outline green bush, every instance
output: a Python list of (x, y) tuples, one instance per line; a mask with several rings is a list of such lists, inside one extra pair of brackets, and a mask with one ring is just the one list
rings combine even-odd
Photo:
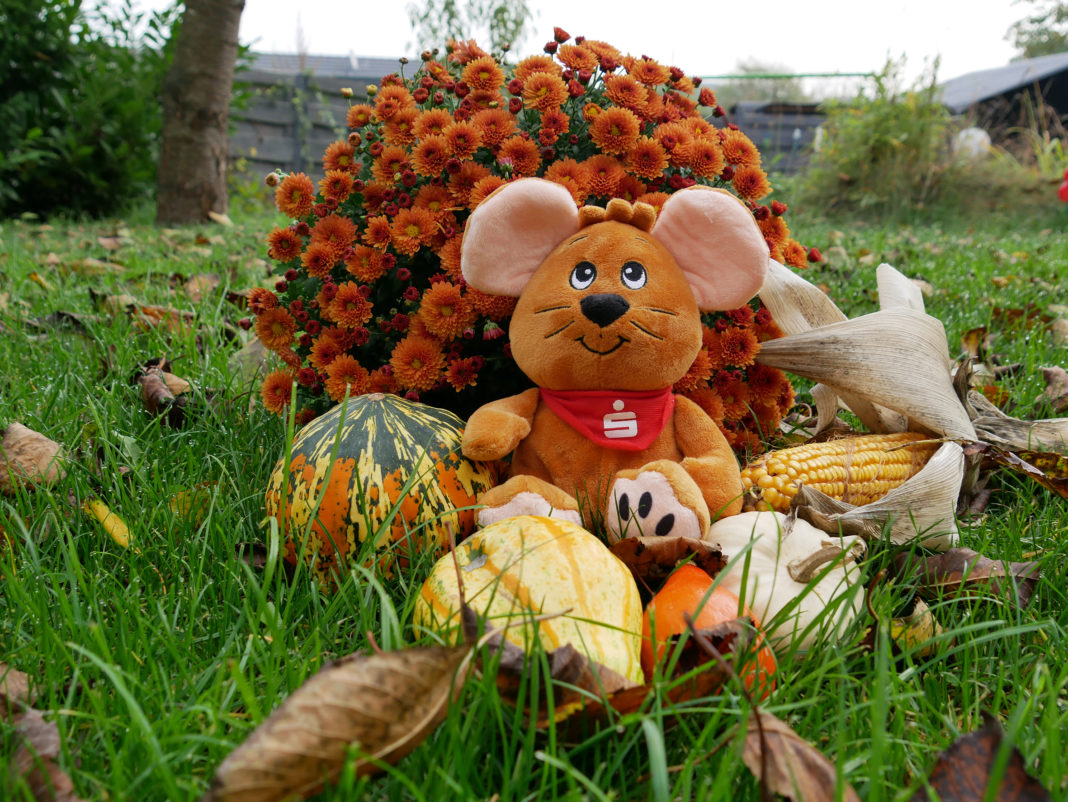
[(106, 215), (153, 193), (161, 120), (159, 93), (169, 62), (169, 29), (179, 13), (177, 3), (165, 12), (150, 14), (135, 11), (129, 0), (108, 8), (101, 2), (86, 12), (79, 0), (0, 0), (0, 116), (0, 218), (26, 212)]

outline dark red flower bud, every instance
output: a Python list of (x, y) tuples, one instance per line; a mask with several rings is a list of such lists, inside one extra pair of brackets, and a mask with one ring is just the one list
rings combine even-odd
[(603, 72), (613, 72), (619, 65), (615, 60), (607, 56), (599, 58), (599, 64)]
[(462, 82), (457, 82), (454, 88), (454, 91), (457, 97), (463, 98), (467, 96), (470, 92), (470, 88), (465, 82), (461, 81)]
[(575, 98), (582, 96), (585, 92), (585, 88), (576, 79), (571, 79), (567, 84), (570, 97)]
[(299, 272), (295, 269), (290, 268), (286, 271), (284, 275), (285, 280), (290, 281), (296, 280), (299, 276)]
[(807, 253), (807, 260), (812, 263), (815, 263), (823, 261), (823, 257), (821, 253), (817, 247), (811, 247)]
[(540, 153), (543, 160), (547, 162), (550, 162), (554, 160), (556, 156), (556, 152), (554, 147), (547, 146), (540, 149)]
[(682, 79), (685, 75), (684, 71), (677, 67), (673, 66), (669, 69), (671, 80), (676, 81), (676, 82)]
[(337, 285), (332, 282), (327, 282), (322, 288), (322, 296), (328, 301), (333, 300), (338, 291)]
[(353, 182), (353, 192), (361, 193), (365, 188), (365, 183), (360, 179), (355, 179)]
[(474, 338), (475, 332), (473, 328), (466, 328), (462, 333), (463, 339), (469, 340)]
[(417, 177), (414, 171), (410, 169), (405, 169), (401, 174), (401, 181), (405, 187), (409, 187), (414, 186), (417, 180)]
[(407, 208), (411, 207), (413, 203), (413, 198), (407, 193), (401, 193), (398, 197), (397, 201), (397, 205), (401, 208)]
[(298, 383), (306, 387), (312, 385), (318, 378), (315, 370), (309, 367), (303, 367), (298, 371), (297, 378)]
[(302, 347), (307, 348), (311, 346), (313, 341), (311, 333), (305, 332), (298, 339), (298, 344)]
[(586, 40), (586, 37), (581, 35), (575, 37), (575, 44), (579, 45), (583, 44)]
[(544, 47), (544, 51), (548, 54), (552, 55), (556, 53), (559, 46), (559, 43), (555, 41), (551, 41), (546, 43)]
[(720, 174), (720, 178), (725, 181), (729, 181), (733, 179), (734, 173), (734, 169), (732, 165), (727, 165)]
[(428, 75), (424, 75), (420, 81), (420, 87), (428, 89), (433, 88), (436, 84), (435, 80), (432, 76)]
[(575, 134), (571, 134), (569, 137), (569, 143), (572, 145), (577, 145), (579, 142), (579, 136)]
[(325, 205), (331, 210), (336, 210), (339, 204), (336, 198), (330, 197), (325, 200)]
[(253, 321), (249, 318), (243, 318), (239, 320), (238, 324), (243, 330), (247, 330), (251, 329), (253, 325)]
[(577, 75), (578, 81), (583, 84), (587, 84), (592, 78), (592, 71), (588, 69), (580, 69)]
[(677, 174), (673, 174), (668, 178), (668, 183), (672, 190), (677, 190), (683, 188), (684, 184), (684, 177)]
[(715, 329), (720, 332), (725, 331), (728, 327), (728, 322), (726, 318), (719, 318), (715, 323)]
[(771, 215), (771, 210), (766, 206), (761, 205), (756, 207), (753, 211), (754, 216), (756, 220), (767, 220)]
[(329, 214), (331, 210), (329, 206), (325, 203), (318, 203), (313, 206), (312, 212), (318, 217), (324, 217)]
[(693, 76), (691, 80), (695, 87), (700, 87), (703, 81), (702, 77), (697, 76)]
[(284, 280), (278, 280), (275, 285), (275, 290), (278, 292), (284, 292), (287, 290), (288, 286), (287, 282)]
[(320, 333), (321, 329), (321, 325), (320, 321), (316, 320), (309, 320), (305, 327), (306, 332), (310, 335), (316, 335)]
[(690, 176), (684, 177), (684, 188), (687, 188), (696, 185), (697, 181), (694, 177)]
[(713, 117), (724, 117), (726, 113), (721, 105), (717, 105), (713, 111)]
[(554, 36), (554, 40), (558, 43), (563, 43), (567, 41), (571, 38), (569, 34), (563, 29), (559, 27), (554, 27), (553, 30)]
[(370, 285), (360, 285), (358, 289), (359, 294), (364, 298), (369, 298), (372, 292), (372, 289)]
[(370, 339), (370, 331), (365, 327), (358, 327), (353, 333), (353, 341), (354, 345), (359, 346), (365, 345)]
[(369, 146), (369, 152), (372, 156), (376, 157), (380, 155), (383, 149), (382, 143), (376, 141)]
[[(383, 267), (388, 271), (392, 269), (396, 264), (396, 258), (394, 254), (390, 253), (384, 253), (381, 258)], [(398, 275), (399, 277), (399, 270)]]
[(393, 318), (391, 322), (392, 328), (400, 332), (403, 332), (407, 330), (410, 324), (410, 319), (408, 315), (398, 313)]
[(425, 102), (429, 97), (429, 92), (427, 88), (420, 87), (413, 92), (413, 98), (415, 102), (421, 104)]
[(522, 100), (518, 97), (514, 97), (509, 100), (508, 109), (512, 114), (518, 114), (522, 110), (523, 106)]
[(392, 202), (384, 205), (383, 209), (387, 216), (395, 216), (399, 212), (399, 208), (397, 204)]
[(404, 398), (409, 401), (418, 402), (420, 397), (417, 391), (413, 390), (409, 390), (404, 394)]
[(451, 93), (455, 91), (456, 83), (454, 80), (450, 79), (444, 82), (444, 86), (445, 90)]
[(433, 96), (433, 102), (436, 104), (440, 104), (444, 102), (444, 93), (441, 91), (436, 91)]
[(776, 216), (780, 216), (786, 212), (789, 207), (785, 204), (776, 200), (772, 200), (770, 207), (771, 213)]
[(566, 68), (561, 72), (561, 77), (565, 82), (571, 80), (574, 76), (574, 71), (570, 68)]
[(418, 300), (420, 294), (418, 288), (409, 286), (404, 292), (403, 296), (406, 300), (413, 301)]
[(728, 123), (726, 127), (730, 130), (736, 131), (740, 130), (737, 124), (733, 123)]
[(512, 78), (507, 85), (507, 89), (510, 94), (514, 96), (518, 96), (522, 93), (523, 83), (519, 78)]
[(449, 174), (454, 175), (460, 172), (462, 168), (462, 164), (459, 159), (450, 156), (445, 165), (445, 169)]
[[(411, 270), (405, 267), (402, 267), (397, 269), (397, 278), (402, 281), (406, 281), (410, 279), (411, 275)], [(384, 257), (382, 261), (385, 261)]]

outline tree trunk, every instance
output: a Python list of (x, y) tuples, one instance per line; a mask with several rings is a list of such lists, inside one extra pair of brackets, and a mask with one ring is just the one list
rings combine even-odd
[(228, 118), (238, 46), (238, 29), (245, 0), (186, 0), (175, 46), (172, 65), (164, 81), (162, 103), (163, 120), (157, 195), (157, 222), (171, 224), (194, 223), (209, 220), (209, 212), (225, 214), (227, 210)]

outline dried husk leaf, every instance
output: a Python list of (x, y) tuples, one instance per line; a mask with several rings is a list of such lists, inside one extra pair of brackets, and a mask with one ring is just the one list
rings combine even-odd
[[(760, 300), (770, 311), (786, 338), (837, 323), (847, 322), (848, 318), (823, 291), (774, 260), (769, 260), (769, 267), (765, 282), (759, 294)], [(845, 389), (835, 386), (833, 382), (825, 382), (872, 432), (883, 433), (906, 430), (898, 416)]]
[(1047, 450), (1068, 455), (1068, 418), (1056, 418), (1031, 421), (1018, 419), (1005, 414), (980, 393), (972, 391), (967, 394), (967, 404), (973, 413), (972, 420), (978, 439), (1013, 451), (1036, 450)]
[(817, 411), (817, 420), (814, 434), (820, 434), (835, 423), (839, 407), (839, 396), (836, 390), (822, 383), (818, 383), (812, 387), (810, 392)]
[(881, 263), (876, 270), (877, 285), (881, 309), (910, 309), (921, 313), (925, 313), (925, 305), (921, 288), (895, 268), (887, 263)]
[(62, 478), (65, 474), (61, 464), (63, 460), (62, 448), (58, 443), (17, 422), (13, 422), (3, 429), (0, 441), (0, 493), (13, 496), (20, 486), (50, 484)]
[[(764, 342), (757, 358), (758, 362), (827, 384), (842, 394), (846, 392), (904, 415), (918, 428), (941, 436), (975, 440), (975, 431), (953, 388), (945, 333), (941, 322), (931, 316), (908, 309), (888, 309), (810, 331)], [(881, 431), (886, 424), (882, 419), (868, 420), (854, 404), (849, 406), (871, 431)]]
[(450, 702), (459, 694), (468, 673), (473, 645), (431, 646), (368, 655), (352, 654), (324, 667), (301, 686), (219, 765), (212, 788), (203, 800), (237, 802), (270, 802), (311, 796), (339, 774), (354, 744), (367, 756), (359, 759), (354, 770), (361, 776), (381, 771), (375, 762), (395, 763), (415, 749), (444, 719)]
[(837, 774), (834, 764), (780, 719), (762, 709), (754, 708), (747, 724), (742, 756), (747, 767), (769, 791), (799, 802), (860, 802), (860, 798), (852, 787), (843, 779), (839, 797)]
[(831, 534), (856, 535), (868, 540), (878, 539), (889, 521), (891, 543), (900, 544), (918, 540), (925, 547), (941, 551), (955, 546), (960, 537), (953, 517), (965, 471), (964, 450), (956, 442), (946, 442), (940, 447), (921, 470), (910, 479), (874, 502), (859, 507), (834, 499), (815, 489), (802, 484), (791, 505), (800, 518)]
[(726, 561), (715, 545), (702, 540), (680, 536), (670, 537), (626, 537), (609, 546), (609, 550), (625, 564), (638, 581), (643, 581), (652, 588), (658, 588), (683, 560), (689, 559), (697, 566), (713, 577), (726, 565)]
[(990, 559), (972, 549), (955, 548), (934, 556), (921, 556), (909, 554), (898, 555), (894, 561), (895, 572), (903, 579), (915, 576), (918, 583), (917, 592), (932, 600), (969, 594), (986, 594), (1003, 599), (1007, 587), (1020, 607), (1026, 607), (1033, 597), (1040, 575), (1040, 565), (1035, 562), (1013, 562)]

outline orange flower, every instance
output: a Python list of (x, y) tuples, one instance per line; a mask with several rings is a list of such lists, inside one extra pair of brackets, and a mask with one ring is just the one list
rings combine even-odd
[(297, 322), (289, 312), (284, 307), (276, 307), (265, 311), (257, 317), (255, 328), (257, 335), (264, 346), (271, 350), (278, 350), (286, 348), (294, 341), (294, 334), (297, 328)]
[(655, 91), (652, 87), (645, 87), (646, 95), (646, 103), (642, 115), (644, 119), (656, 122), (664, 122), (674, 118), (674, 116), (670, 116), (661, 95)]
[(444, 135), (431, 135), (422, 139), (416, 147), (412, 155), (412, 163), (415, 170), (418, 174), (429, 177), (437, 176), (441, 174), (450, 156), (450, 151), (448, 141)]
[(643, 56), (642, 58), (627, 57), (623, 59), (623, 65), (627, 72), (640, 82), (650, 86), (655, 86), (666, 83), (670, 77), (670, 69), (649, 58)]
[(414, 208), (423, 208), (430, 212), (436, 219), (440, 219), (449, 211), (450, 205), (449, 193), (443, 185), (427, 184), (421, 188), (414, 198), (413, 203)]
[(757, 220), (757, 224), (765, 239), (768, 240), (770, 245), (781, 248), (785, 245), (788, 235), (788, 229), (785, 221), (782, 217), (776, 216), (769, 216), (761, 220)]
[(698, 387), (686, 393), (686, 396), (698, 404), (705, 413), (714, 421), (718, 422), (722, 420), (724, 415), (723, 403), (716, 391), (706, 385), (703, 387)]
[(583, 69), (592, 71), (598, 67), (599, 60), (597, 54), (591, 50), (581, 45), (564, 44), (559, 47), (556, 54), (557, 58), (565, 65), (576, 72)]
[(677, 119), (688, 117), (696, 111), (697, 106), (696, 102), (685, 96), (677, 92), (666, 92), (663, 98), (665, 106), (672, 118)]
[(309, 274), (324, 279), (331, 271), (337, 262), (339, 257), (338, 253), (330, 243), (324, 242), (311, 242), (300, 258), (302, 265)]
[(628, 109), (615, 107), (605, 110), (596, 116), (590, 126), (590, 137), (600, 147), (603, 152), (618, 155), (626, 154), (636, 141), (640, 130), (640, 122), (636, 115)]
[(413, 207), (399, 210), (391, 229), (392, 243), (398, 252), (410, 256), (414, 255), (422, 245), (429, 244), (436, 231), (435, 220), (433, 215), (425, 209)]
[(719, 130), (714, 127), (710, 122), (699, 116), (688, 117), (683, 123), (693, 132), (695, 138), (711, 138), (719, 142)]
[(256, 287), (249, 290), (247, 297), (247, 303), (249, 308), (253, 313), (258, 315), (267, 310), (277, 307), (279, 304), (278, 297), (269, 289), (260, 287)]
[(495, 321), (500, 321), (511, 315), (514, 310), (517, 299), (505, 296), (492, 295), (467, 287), (466, 296), (478, 314), (489, 318)]
[(460, 64), (466, 64), (476, 59), (490, 55), (479, 47), (474, 39), (462, 40), (449, 39), (446, 44), (446, 49), (449, 54), (447, 60)]
[(738, 130), (726, 129), (721, 132), (722, 140), (721, 144), (725, 160), (728, 164), (735, 165), (758, 166), (761, 160), (759, 151), (747, 135)]
[(478, 126), (471, 122), (460, 121), (450, 125), (445, 129), (444, 134), (451, 156), (462, 160), (467, 159), (474, 155), (481, 143), (481, 134)]
[(490, 175), (490, 170), (476, 161), (470, 160), (462, 163), (460, 171), (455, 174), (450, 178), (447, 186), (451, 197), (455, 203), (461, 206), (468, 206), (470, 194), (475, 183), (483, 177)]
[(645, 87), (632, 76), (623, 74), (609, 74), (604, 77), (605, 94), (616, 105), (630, 109), (636, 113), (641, 114), (647, 105), (647, 97)]
[(537, 54), (528, 57), (519, 62), (514, 71), (514, 77), (524, 84), (528, 78), (535, 74), (542, 73), (558, 76), (562, 73), (561, 67), (548, 55)]
[(791, 238), (786, 241), (782, 248), (784, 260), (786, 264), (796, 268), (806, 268), (808, 265), (806, 248), (799, 242)]
[(352, 174), (346, 171), (338, 170), (327, 171), (325, 177), (319, 181), (319, 188), (324, 198), (336, 200), (340, 204), (351, 194), (354, 180)]
[(659, 142), (666, 152), (671, 165), (679, 167), (689, 167), (691, 158), (690, 152), (694, 141), (693, 133), (684, 125), (676, 122), (661, 124), (653, 132), (654, 138)]
[(264, 379), (261, 390), (261, 395), (265, 409), (279, 415), (291, 401), (293, 382), (293, 376), (287, 371), (279, 370), (269, 373)]
[(353, 146), (344, 141), (335, 141), (328, 146), (325, 151), (322, 162), (324, 171), (339, 170), (347, 171), (352, 169), (355, 161), (355, 150)]
[(319, 243), (325, 244), (332, 247), (336, 262), (349, 246), (354, 242), (357, 231), (355, 224), (350, 220), (337, 214), (329, 214), (319, 220), (311, 230), (310, 239), (312, 244)]
[(749, 390), (744, 378), (740, 375), (734, 376), (732, 371), (723, 371), (715, 376), (715, 389), (721, 400), (724, 412), (723, 420), (728, 421), (738, 421), (744, 418), (749, 412)]
[(377, 94), (375, 100), (375, 114), (381, 121), (389, 121), (399, 110), (416, 107), (415, 100), (404, 86), (391, 85), (382, 87)]
[(386, 269), (381, 252), (362, 244), (355, 244), (353, 253), (345, 262), (347, 271), (358, 280), (367, 283), (373, 282), (385, 275)]
[(541, 120), (539, 136), (540, 143), (547, 146), (555, 143), (560, 136), (568, 131), (570, 119), (560, 108), (554, 108), (541, 113)]
[(420, 138), (435, 134), (441, 134), (447, 126), (453, 123), (453, 119), (449, 112), (444, 109), (436, 108), (421, 112), (418, 117), (414, 125), (414, 129), (416, 136)]
[(568, 99), (568, 91), (567, 86), (561, 78), (551, 73), (541, 72), (532, 75), (523, 83), (522, 95), (525, 107), (543, 111), (559, 107)]
[(623, 61), (623, 56), (621, 52), (613, 46), (602, 41), (588, 39), (583, 42), (583, 46), (595, 53), (602, 62), (607, 59), (618, 64)]
[(465, 99), (468, 104), (480, 110), (491, 108), (498, 108), (507, 105), (505, 100), (499, 91), (475, 90), (469, 93)]
[(372, 214), (378, 211), (386, 201), (386, 193), (392, 188), (391, 185), (376, 181), (371, 181), (366, 184), (363, 191), (363, 207), (367, 212)]
[(762, 405), (771, 406), (777, 409), (779, 400), (786, 388), (790, 386), (790, 382), (781, 370), (760, 364), (754, 364), (746, 369), (746, 379), (754, 407)]
[(373, 114), (373, 110), (371, 106), (366, 104), (358, 104), (350, 107), (347, 112), (346, 117), (346, 123), (349, 128), (354, 130), (362, 128), (372, 121)]
[(670, 198), (670, 194), (665, 192), (658, 191), (656, 192), (646, 192), (638, 197), (635, 202), (642, 202), (651, 206), (659, 213), (662, 209), (665, 202)]
[(342, 401), (347, 390), (350, 397), (367, 392), (371, 375), (356, 359), (345, 353), (335, 358), (326, 370), (327, 376), (324, 386), (329, 396), (336, 401)]
[(344, 282), (338, 286), (337, 292), (330, 304), (330, 315), (340, 326), (350, 329), (356, 329), (367, 323), (372, 318), (373, 310), (367, 298), (362, 294), (360, 285), (353, 282)]
[(423, 294), (419, 308), (418, 315), (429, 333), (445, 342), (451, 341), (461, 336), (464, 330), (474, 324), (475, 310), (463, 295), (460, 288), (447, 281), (439, 281), (428, 288)]
[(467, 202), (468, 206), (473, 210), (479, 205), (491, 194), (497, 189), (507, 183), (504, 179), (494, 175), (488, 175), (475, 182), (470, 191)]
[(591, 122), (600, 114), (605, 110), (603, 108), (595, 103), (589, 102), (582, 107), (582, 117), (587, 122)]
[(415, 390), (430, 390), (439, 382), (444, 366), (444, 359), (439, 342), (432, 338), (415, 335), (409, 335), (394, 347), (390, 360), (396, 380), (403, 387)]
[(284, 228), (275, 227), (269, 234), (267, 240), (269, 244), (268, 255), (278, 261), (287, 262), (299, 256), (303, 245), (301, 237), (292, 229), (288, 227)]
[(384, 366), (371, 371), (369, 379), (367, 392), (373, 392), (390, 394), (394, 393), (399, 389), (389, 366)]
[(588, 172), (584, 166), (573, 159), (568, 158), (554, 161), (545, 172), (544, 178), (564, 186), (571, 194), (577, 206), (581, 206), (588, 195), (591, 181)]
[(442, 269), (454, 282), (459, 282), (462, 277), (460, 262), (462, 243), (462, 233), (449, 238), (436, 250)]
[(415, 141), (416, 135), (414, 129), (414, 123), (419, 113), (416, 108), (407, 108), (399, 111), (395, 114), (385, 123), (383, 136), (386, 143), (393, 145), (409, 145)]
[(759, 343), (753, 331), (747, 328), (729, 327), (720, 333), (719, 341), (720, 357), (721, 362), (725, 365), (740, 367), (745, 367), (754, 363), (754, 359), (760, 348)]
[(408, 152), (400, 146), (386, 146), (375, 160), (372, 166), (372, 173), (377, 180), (385, 184), (393, 184), (408, 162)]
[(685, 375), (673, 384), (674, 391), (683, 394), (693, 391), (700, 387), (705, 386), (711, 375), (712, 371), (710, 360), (706, 351), (702, 349), (698, 353)]
[(684, 95), (691, 95), (695, 93), (696, 87), (692, 79), (686, 76), (684, 76), (676, 80), (671, 81), (669, 85), (678, 92)]
[(461, 78), (471, 89), (492, 91), (498, 89), (504, 80), (504, 73), (491, 56), (483, 56), (467, 63), (461, 73)]
[(615, 195), (616, 196), (632, 202), (642, 195), (646, 193), (646, 185), (636, 177), (629, 174), (625, 173), (619, 180)]
[(476, 385), (479, 363), (475, 358), (462, 358), (449, 361), (445, 377), (449, 385), (458, 392), (466, 387)]
[(530, 140), (517, 135), (510, 138), (501, 143), (498, 153), (498, 161), (503, 165), (510, 165), (514, 176), (529, 176), (535, 174), (541, 163), (541, 155), (537, 144)]
[(278, 209), (284, 214), (293, 219), (304, 217), (310, 212), (315, 201), (315, 187), (310, 178), (304, 173), (293, 173), (284, 178), (275, 193), (275, 202)]
[(475, 114), (472, 121), (480, 131), (482, 145), (491, 146), (499, 144), (512, 134), (515, 129), (515, 117), (504, 109), (491, 109), (481, 110)]
[(596, 197), (613, 197), (620, 180), (624, 175), (625, 171), (621, 163), (614, 157), (606, 154), (597, 154), (588, 158), (584, 162), (587, 173), (590, 177), (589, 194)]
[(663, 147), (654, 138), (642, 136), (638, 138), (627, 155), (626, 168), (634, 174), (652, 181), (660, 178), (664, 170), (668, 165), (667, 155)]
[(696, 138), (689, 147), (689, 166), (695, 176), (710, 179), (719, 176), (724, 167), (723, 155), (719, 145), (714, 140), (703, 138)]
[(387, 216), (381, 215), (368, 218), (366, 222), (366, 227), (362, 236), (364, 243), (373, 247), (383, 250), (392, 242), (391, 226)]
[(324, 371), (345, 350), (337, 338), (325, 332), (314, 340), (309, 355), (309, 362), (319, 370)]

